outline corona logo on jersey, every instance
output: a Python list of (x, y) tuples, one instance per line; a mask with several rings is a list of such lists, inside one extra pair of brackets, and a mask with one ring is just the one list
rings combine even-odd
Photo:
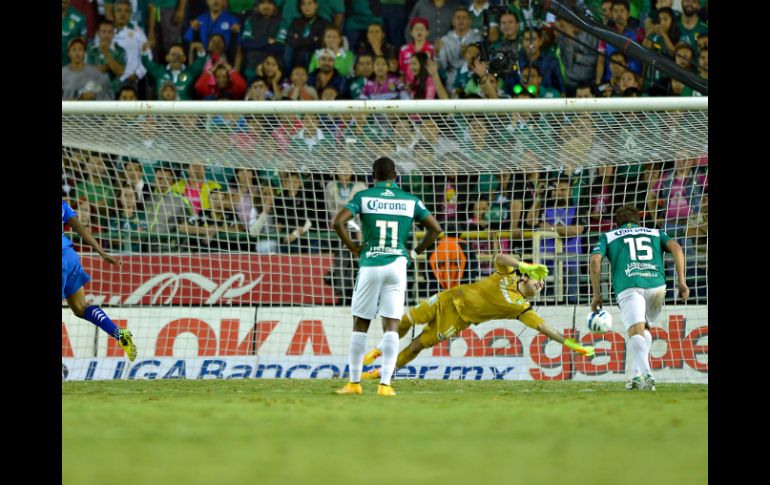
[(416, 201), (412, 200), (405, 200), (393, 201), (385, 199), (366, 197), (362, 197), (362, 214), (373, 214), (412, 217), (414, 214), (415, 205)]

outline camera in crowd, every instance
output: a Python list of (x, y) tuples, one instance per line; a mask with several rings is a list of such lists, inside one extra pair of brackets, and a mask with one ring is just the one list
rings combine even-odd
[(516, 57), (508, 52), (500, 52), (494, 53), (490, 58), (487, 47), (486, 41), (476, 42), (475, 44), (480, 50), (479, 60), (483, 62), (488, 62), (488, 72), (496, 77), (500, 75), (511, 71), (516, 61)]

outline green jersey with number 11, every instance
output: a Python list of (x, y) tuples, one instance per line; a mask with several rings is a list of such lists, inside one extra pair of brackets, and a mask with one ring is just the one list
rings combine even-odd
[(665, 285), (664, 264), (663, 253), (668, 242), (671, 238), (664, 232), (657, 229), (651, 229), (630, 223), (611, 231), (601, 234), (597, 242), (592, 250), (592, 254), (599, 254), (608, 258), (611, 264), (612, 280), (615, 296), (627, 288), (652, 288)]
[(402, 190), (392, 181), (376, 182), (374, 187), (358, 192), (345, 206), (353, 215), (360, 214), (363, 238), (360, 259), (360, 266), (383, 266), (402, 256), (409, 260), (406, 243), (409, 238), (413, 220), (422, 221), (431, 214), (420, 199)]

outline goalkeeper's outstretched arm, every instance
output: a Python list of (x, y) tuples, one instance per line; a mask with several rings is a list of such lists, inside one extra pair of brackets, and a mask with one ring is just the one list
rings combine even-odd
[(590, 346), (583, 346), (581, 345), (573, 339), (564, 337), (561, 333), (553, 329), (544, 322), (538, 325), (537, 330), (551, 339), (556, 341), (578, 353), (585, 356), (592, 356), (594, 353), (594, 348)]
[(498, 253), (495, 257), (495, 263), (510, 266), (519, 271), (520, 273), (525, 274), (538, 280), (543, 280), (548, 274), (548, 270), (546, 266), (539, 264), (531, 264), (519, 261), (518, 259), (510, 255), (502, 253)]

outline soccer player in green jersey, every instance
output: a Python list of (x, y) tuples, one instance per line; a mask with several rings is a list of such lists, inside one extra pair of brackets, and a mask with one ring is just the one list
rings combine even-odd
[(601, 234), (590, 255), (590, 277), (593, 295), (591, 307), (594, 312), (603, 306), (600, 288), (601, 265), (603, 257), (607, 257), (611, 265), (612, 284), (620, 310), (622, 321), (629, 334), (629, 347), (632, 363), (628, 371), (629, 378), (625, 389), (638, 389), (655, 390), (655, 380), (650, 370), (649, 355), (652, 337), (647, 327), (655, 322), (665, 299), (666, 287), (663, 251), (672, 253), (676, 270), (679, 298), (684, 301), (690, 296), (685, 280), (685, 260), (681, 246), (663, 231), (640, 226), (639, 210), (631, 204), (618, 208), (614, 215), (614, 222), (618, 227), (611, 231)]
[[(340, 210), (334, 221), (334, 228), (343, 242), (359, 260), (360, 268), (351, 303), (354, 324), (349, 347), (349, 362), (350, 382), (337, 392), (341, 394), (362, 394), (360, 382), (366, 345), (366, 336), (371, 320), (379, 314), (382, 318), (384, 333), (381, 344), (383, 363), (378, 395), (391, 396), (396, 394), (390, 384), (398, 353), (398, 328), (403, 312), (407, 281), (406, 271), (409, 261), (432, 245), (442, 229), (419, 198), (402, 190), (395, 183), (396, 173), (394, 161), (383, 156), (373, 163), (374, 186), (359, 192)], [(406, 248), (413, 221), (419, 222), (427, 231), (419, 246), (410, 252)], [(346, 228), (346, 223), (360, 213), (362, 232), (362, 245), (355, 244)]]

